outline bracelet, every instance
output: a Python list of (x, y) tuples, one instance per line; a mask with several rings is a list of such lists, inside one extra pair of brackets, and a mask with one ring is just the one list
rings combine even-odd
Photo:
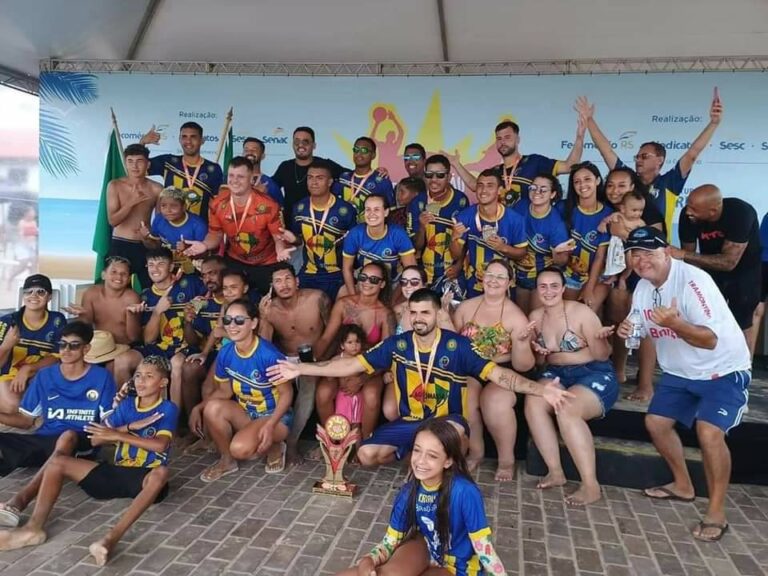
[(130, 423), (126, 425), (126, 430), (128, 433), (132, 433), (133, 432), (130, 428)]

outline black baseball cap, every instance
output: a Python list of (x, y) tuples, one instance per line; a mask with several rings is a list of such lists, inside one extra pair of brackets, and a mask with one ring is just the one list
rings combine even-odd
[(663, 232), (651, 226), (645, 226), (634, 230), (630, 233), (627, 239), (624, 243), (624, 251), (635, 249), (647, 250), (651, 251), (660, 248), (664, 248), (669, 245)]
[(35, 274), (26, 278), (23, 285), (23, 291), (32, 288), (42, 288), (51, 294), (53, 290), (51, 280), (47, 276), (40, 274)]

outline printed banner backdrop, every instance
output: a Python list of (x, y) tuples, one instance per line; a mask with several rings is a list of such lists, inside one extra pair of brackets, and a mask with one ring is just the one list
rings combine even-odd
[[(710, 182), (719, 185), (726, 196), (738, 196), (754, 204), (760, 218), (768, 208), (768, 196), (762, 178), (768, 159), (768, 75), (756, 73), (655, 74), (608, 76), (420, 77), (268, 77), (47, 73), (41, 75), (40, 135), (41, 140), (40, 231), (41, 269), (61, 277), (90, 278), (93, 264), (91, 245), (111, 125), (110, 107), (115, 110), (124, 146), (136, 141), (154, 125), (162, 134), (161, 144), (150, 148), (152, 153), (181, 153), (177, 140), (179, 126), (186, 121), (200, 122), (205, 132), (204, 157), (213, 158), (218, 146), (226, 112), (233, 106), (236, 153), (246, 136), (260, 137), (268, 146), (262, 170), (270, 175), (281, 161), (292, 157), (291, 137), (294, 126), (311, 125), (317, 133), (317, 154), (351, 166), (351, 146), (356, 137), (369, 134), (378, 142), (378, 165), (389, 168), (394, 182), (405, 174), (400, 154), (407, 142), (420, 141), (430, 152), (459, 150), (462, 162), (475, 172), (500, 161), (494, 145), (493, 126), (508, 117), (521, 125), (521, 151), (564, 159), (571, 149), (576, 127), (575, 98), (583, 94), (596, 104), (596, 119), (618, 154), (630, 166), (641, 142), (655, 140), (665, 144), (668, 154), (664, 170), (671, 168), (710, 119), (708, 113), (714, 86), (718, 87), (725, 111), (723, 121), (689, 177), (685, 194), (697, 185)], [(588, 139), (583, 159), (595, 161), (604, 170), (601, 157)]]

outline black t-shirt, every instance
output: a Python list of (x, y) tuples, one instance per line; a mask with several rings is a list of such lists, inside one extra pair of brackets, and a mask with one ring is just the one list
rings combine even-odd
[[(297, 165), (295, 159), (284, 161), (279, 165), (272, 178), (284, 191), (284, 198), (283, 213), (286, 220), (292, 216), (294, 205), (300, 200), (308, 196), (307, 181), (308, 166)], [(338, 179), (341, 174), (348, 169), (340, 165), (332, 160), (315, 157), (315, 159), (325, 162), (330, 166), (333, 178)]]
[(646, 197), (645, 206), (641, 217), (645, 224), (645, 225), (650, 226), (661, 224), (663, 233), (667, 235), (667, 227), (662, 213), (652, 198)]
[(681, 211), (679, 222), (679, 235), (682, 243), (698, 243), (698, 251), (703, 255), (721, 254), (725, 240), (747, 246), (739, 262), (732, 272), (724, 272), (708, 271), (717, 283), (739, 280), (760, 274), (761, 264), (761, 253), (758, 218), (755, 210), (749, 203), (737, 198), (724, 198), (721, 218), (715, 222), (692, 222), (685, 214), (685, 210)]

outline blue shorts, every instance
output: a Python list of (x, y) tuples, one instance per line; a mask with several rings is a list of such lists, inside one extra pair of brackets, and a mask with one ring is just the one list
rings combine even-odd
[[(401, 418), (387, 423), (377, 428), (371, 436), (360, 443), (361, 446), (370, 445), (377, 445), (392, 446), (396, 448), (395, 454), (397, 459), (401, 459), (412, 450), (417, 430), (425, 421), (421, 419), (411, 420)], [(469, 437), (469, 427), (466, 421), (462, 416), (454, 414), (449, 414), (446, 418), (462, 426), (467, 437)]]
[[(273, 411), (263, 412), (259, 412), (251, 405), (244, 406), (244, 408), (249, 417), (253, 421), (272, 416)], [(290, 431), (292, 426), (294, 418), (294, 413), (292, 407), (281, 417), (280, 422), (286, 426)]]
[(303, 269), (299, 275), (299, 286), (302, 288), (308, 288), (321, 290), (328, 295), (332, 302), (335, 301), (339, 290), (344, 283), (343, 275), (341, 273), (335, 274), (307, 274)]
[(580, 280), (574, 277), (565, 276), (565, 287), (569, 289), (580, 291), (586, 283), (587, 279)]
[(560, 377), (560, 384), (567, 389), (573, 386), (579, 385), (589, 389), (597, 396), (601, 403), (603, 417), (609, 411), (618, 399), (619, 391), (619, 386), (612, 363), (605, 361), (594, 361), (579, 365), (549, 365), (541, 375), (540, 379), (552, 379), (556, 377)]
[(751, 371), (737, 371), (715, 379), (705, 380), (693, 380), (663, 373), (648, 409), (648, 413), (673, 419), (689, 428), (693, 425), (694, 420), (701, 420), (716, 426), (727, 433), (731, 429), (739, 424), (748, 401), (748, 389), (751, 379)]
[(526, 277), (516, 276), (516, 286), (523, 289), (527, 290), (532, 291), (536, 289), (536, 278), (532, 278)]

